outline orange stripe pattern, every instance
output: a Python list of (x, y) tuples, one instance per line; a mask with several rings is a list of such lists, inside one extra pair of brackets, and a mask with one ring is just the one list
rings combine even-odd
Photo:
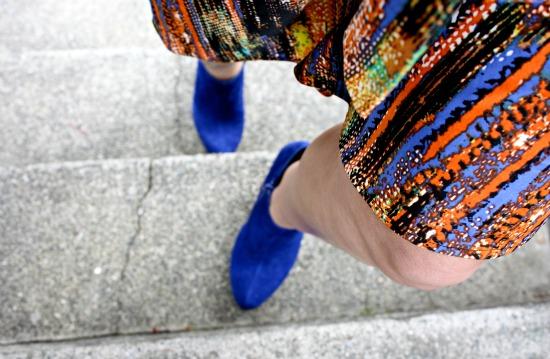
[(211, 61), (280, 60), (296, 62), (295, 75), (301, 83), (317, 88), (322, 94), (339, 96), (351, 105), (340, 138), (341, 159), (352, 183), (383, 222), (403, 238), (422, 248), (453, 256), (481, 259), (494, 258), (511, 253), (529, 240), (550, 215), (550, 7), (549, 1), (460, 0), (151, 0), (154, 24), (163, 42), (173, 52)]

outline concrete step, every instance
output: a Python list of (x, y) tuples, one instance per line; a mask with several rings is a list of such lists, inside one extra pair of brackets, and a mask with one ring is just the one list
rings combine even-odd
[(180, 156), (154, 160), (144, 159), (107, 160), (0, 168), (0, 343), (77, 338), (120, 333), (140, 333), (288, 323), (316, 320), (335, 320), (386, 313), (438, 310), (452, 310), (543, 302), (550, 300), (550, 247), (547, 232), (542, 231), (519, 251), (509, 257), (491, 261), (468, 282), (453, 288), (427, 293), (394, 284), (377, 271), (350, 259), (347, 255), (312, 237), (306, 238), (298, 263), (288, 280), (269, 302), (259, 310), (248, 312), (239, 311), (232, 299), (227, 277), (228, 257), (235, 236), (246, 216), (273, 157), (272, 153), (253, 152), (236, 154)]
[(92, 1), (80, 0), (67, 1), (45, 0), (38, 1), (26, 0), (2, 0), (3, 9), (0, 18), (0, 52), (15, 52), (33, 50), (48, 50), (98, 48), (131, 47), (139, 47), (162, 48), (162, 44), (152, 25), (150, 4), (148, 0), (119, 0), (115, 2), (107, 0), (96, 0)]
[[(192, 154), (204, 151), (195, 131), (191, 115), (191, 104), (197, 60), (174, 55), (165, 50), (118, 49), (114, 50), (89, 50), (28, 52), (0, 57), (0, 110), (2, 114), (2, 130), (0, 134), (0, 165), (24, 165), (36, 163), (134, 157), (158, 157), (182, 154)], [(313, 89), (298, 83), (294, 77), (291, 63), (271, 62), (255, 62), (246, 64), (246, 129), (239, 151), (276, 150), (289, 141), (300, 139), (311, 139), (327, 128), (344, 119), (347, 105), (337, 98), (326, 98)]]
[(375, 318), (333, 323), (324, 323), (212, 331), (172, 335), (143, 336), (110, 338), (50, 344), (0, 347), (0, 356), (7, 359), (58, 359), (81, 358), (115, 359), (126, 358), (136, 359), (187, 358), (291, 358), (295, 359), (326, 358), (405, 358), (409, 359), (456, 358), (548, 358), (550, 354), (550, 303), (518, 307), (500, 307), (489, 309), (427, 314), (407, 317), (399, 316), (383, 316)]

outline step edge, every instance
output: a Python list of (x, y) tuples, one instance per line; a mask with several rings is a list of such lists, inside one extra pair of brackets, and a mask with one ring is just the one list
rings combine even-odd
[(50, 171), (55, 171), (63, 168), (72, 169), (76, 169), (93, 166), (116, 165), (124, 166), (139, 163), (144, 163), (152, 162), (154, 165), (172, 161), (192, 162), (202, 160), (221, 160), (225, 159), (229, 160), (233, 160), (237, 158), (249, 159), (260, 158), (265, 159), (275, 155), (275, 151), (261, 150), (263, 151), (248, 151), (228, 153), (206, 153), (184, 154), (173, 155), (158, 157), (132, 157), (116, 158), (94, 159), (67, 161), (62, 161), (42, 162), (23, 165), (4, 165), (0, 164), (0, 175), (4, 172)]
[(390, 313), (386, 313), (354, 318), (345, 318), (334, 320), (313, 320), (273, 324), (225, 326), (203, 328), (195, 330), (185, 330), (157, 333), (146, 332), (96, 335), (74, 338), (43, 340), (24, 341), (9, 343), (0, 343), (0, 352), (8, 350), (31, 350), (34, 346), (38, 347), (42, 346), (61, 347), (68, 344), (78, 346), (90, 346), (106, 340), (106, 345), (119, 344), (129, 339), (136, 339), (142, 343), (160, 340), (177, 340), (185, 336), (190, 337), (208, 334), (213, 335), (229, 335), (259, 332), (263, 333), (295, 328), (311, 328), (350, 324), (367, 324), (378, 321), (393, 321), (406, 322), (414, 319), (427, 318), (437, 316), (455, 316), (475, 312), (490, 312), (502, 309), (513, 311), (531, 311), (550, 310), (550, 301), (544, 301), (536, 303), (527, 303), (523, 305), (506, 305), (470, 308), (463, 310), (436, 310)]

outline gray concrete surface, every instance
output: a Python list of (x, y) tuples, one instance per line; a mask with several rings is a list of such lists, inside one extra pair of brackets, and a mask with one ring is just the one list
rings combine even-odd
[(548, 358), (550, 354), (550, 304), (532, 306), (500, 308), (449, 313), (436, 313), (403, 318), (380, 317), (375, 319), (333, 323), (266, 327), (193, 333), (165, 336), (145, 336), (101, 339), (66, 343), (0, 347), (0, 355), (7, 359), (17, 359), (122, 358), (140, 359), (197, 358), (291, 358), (295, 359), (326, 358), (405, 358), (409, 359), (454, 358)]
[(15, 52), (33, 50), (52, 50), (94, 48), (135, 47), (146, 47), (159, 48), (163, 46), (151, 23), (151, 10), (148, 0), (96, 0), (92, 1), (80, 0), (65, 1), (47, 0), (34, 1), (30, 0), (3, 0), (0, 16), (0, 52)]
[(5, 168), (0, 170), (0, 284), (0, 343), (72, 338), (119, 333), (138, 333), (317, 320), (331, 320), (386, 313), (442, 309), (447, 310), (542, 302), (550, 300), (550, 247), (547, 236), (541, 232), (522, 249), (509, 257), (492, 261), (466, 283), (450, 289), (427, 293), (394, 284), (378, 272), (355, 261), (343, 253), (311, 237), (306, 238), (298, 263), (288, 280), (269, 302), (259, 310), (248, 312), (239, 311), (232, 301), (227, 278), (227, 262), (233, 239), (245, 218), (272, 158), (271, 153), (242, 153), (222, 156), (200, 155), (165, 158), (153, 161), (151, 168), (145, 160), (124, 160), (31, 166), (23, 169)]
[(114, 332), (119, 304), (118, 298), (120, 277), (125, 261), (126, 248), (136, 232), (139, 199), (147, 187), (148, 160), (137, 160), (122, 162), (112, 161), (89, 163), (85, 165), (73, 164), (38, 166), (24, 170), (0, 168), (0, 309), (0, 343), (20, 338), (35, 338), (63, 336), (71, 332)]
[[(149, 157), (199, 153), (204, 151), (194, 128), (191, 115), (191, 104), (197, 60), (174, 55), (165, 50), (118, 49), (114, 50), (86, 50), (31, 52), (4, 57), (0, 67), (0, 110), (2, 118), (2, 130), (0, 134), (0, 165), (20, 165), (49, 162), (86, 160), (108, 158)], [(293, 74), (293, 63), (255, 62), (246, 65), (246, 128), (239, 151), (275, 150), (291, 140), (313, 138), (327, 128), (344, 119), (347, 105), (337, 98), (326, 98), (313, 89), (298, 83)]]

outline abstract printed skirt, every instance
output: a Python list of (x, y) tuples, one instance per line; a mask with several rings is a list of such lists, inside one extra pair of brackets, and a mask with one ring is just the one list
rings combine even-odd
[(418, 246), (440, 253), (467, 258), (486, 259), (509, 254), (529, 240), (550, 215), (550, 3), (546, 1), (478, 0), (471, 1), (355, 0), (151, 0), (155, 26), (165, 45), (173, 52), (211, 61), (280, 60), (296, 62), (295, 76), (302, 83), (316, 88), (324, 95), (336, 95), (350, 103), (340, 138), (341, 159), (352, 183), (382, 221), (397, 234)]

